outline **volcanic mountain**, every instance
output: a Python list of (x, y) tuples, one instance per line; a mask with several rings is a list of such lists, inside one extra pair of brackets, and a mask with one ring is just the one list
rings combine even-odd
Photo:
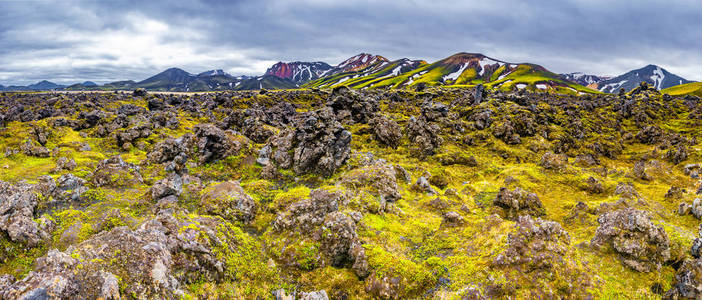
[(137, 83), (139, 86), (148, 89), (162, 89), (167, 90), (180, 89), (189, 90), (188, 85), (196, 80), (196, 76), (178, 68), (170, 68), (162, 72)]
[(645, 81), (651, 86), (659, 90), (682, 84), (690, 83), (692, 82), (669, 72), (661, 67), (654, 65), (648, 65), (642, 68), (630, 71), (622, 75), (598, 83), (598, 90), (609, 93), (615, 93), (622, 89), (629, 91), (638, 86), (641, 82)]
[(272, 75), (280, 78), (287, 79), (297, 84), (302, 84), (318, 78), (326, 72), (332, 69), (332, 66), (323, 62), (303, 62), (297, 61), (295, 62), (279, 62), (268, 68), (264, 75)]

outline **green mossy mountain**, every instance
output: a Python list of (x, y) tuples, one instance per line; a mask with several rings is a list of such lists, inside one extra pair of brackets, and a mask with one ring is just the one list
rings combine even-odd
[(567, 80), (562, 79), (560, 75), (553, 73), (538, 65), (509, 63), (493, 59), (480, 54), (470, 53), (458, 53), (429, 65), (423, 61), (413, 61), (406, 59), (391, 62), (383, 61), (365, 68), (326, 76), (307, 83), (304, 87), (327, 87), (346, 86), (354, 88), (395, 88), (412, 87), (421, 84), (431, 86), (467, 87), (482, 84), (488, 87), (508, 91), (523, 88), (548, 90), (577, 93), (581, 92), (590, 93), (598, 92)]

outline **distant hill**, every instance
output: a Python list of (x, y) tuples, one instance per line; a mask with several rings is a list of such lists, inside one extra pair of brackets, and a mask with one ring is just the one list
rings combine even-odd
[(566, 80), (577, 83), (581, 85), (593, 88), (597, 88), (598, 83), (612, 78), (609, 76), (590, 75), (579, 72), (573, 72), (575, 73), (560, 74), (561, 77)]
[(66, 86), (56, 84), (52, 82), (46, 80), (42, 80), (42, 81), (32, 84), (25, 86), (7, 86), (2, 88), (2, 90), (7, 91), (44, 91), (59, 90), (64, 88)]
[(99, 89), (99, 85), (91, 81), (84, 81), (86, 82), (70, 85), (64, 88), (66, 90), (92, 90)]
[(138, 86), (144, 88), (154, 90), (182, 90), (186, 91), (189, 90), (189, 85), (195, 81), (197, 77), (196, 76), (178, 68), (170, 68), (164, 71), (137, 83)]
[(270, 89), (293, 89), (298, 87), (295, 83), (288, 79), (282, 78), (272, 75), (265, 75), (263, 76), (250, 78), (242, 81), (241, 84), (236, 87), (236, 90), (247, 90)]
[(134, 88), (144, 88), (148, 90), (169, 91), (204, 91), (215, 90), (232, 89), (234, 85), (243, 79), (234, 77), (220, 70), (212, 70), (195, 75), (178, 68), (170, 68), (162, 72), (135, 84)]
[(55, 83), (44, 80), (34, 84), (28, 85), (27, 88), (31, 90), (52, 90), (59, 89), (64, 87), (66, 86), (55, 84)]
[(638, 86), (643, 80), (651, 86), (659, 90), (675, 86), (692, 82), (669, 72), (661, 67), (654, 65), (648, 65), (642, 68), (630, 71), (624, 74), (598, 83), (598, 90), (609, 93), (616, 93), (622, 88), (627, 92), (632, 90)]
[(132, 80), (127, 80), (123, 81), (119, 81), (110, 83), (103, 85), (103, 87), (113, 89), (132, 89), (136, 87), (136, 82)]

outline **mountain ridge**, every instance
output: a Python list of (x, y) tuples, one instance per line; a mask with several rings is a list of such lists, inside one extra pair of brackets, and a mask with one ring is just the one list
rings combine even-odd
[[(304, 85), (302, 87), (332, 88), (338, 86), (348, 86), (354, 88), (403, 88), (423, 84), (431, 86), (468, 86), (483, 84), (490, 88), (498, 88), (504, 90), (509, 90), (525, 88), (546, 90), (547, 89), (571, 93), (596, 93), (596, 91), (563, 79), (539, 65), (528, 63), (510, 63), (500, 60), (491, 58), (480, 53), (460, 52), (430, 64), (420, 61), (400, 72), (388, 77), (389, 69), (396, 68), (399, 61), (408, 61), (406, 59), (390, 62), (385, 62), (379, 66), (368, 67), (364, 69), (355, 68), (354, 71), (340, 73), (330, 77), (324, 77)], [(362, 55), (358, 55), (352, 58), (359, 59)]]
[(109, 90), (143, 88), (156, 91), (183, 91), (187, 92), (204, 91), (255, 89), (287, 89), (300, 87), (315, 88), (330, 88), (343, 85), (354, 88), (407, 88), (421, 83), (430, 86), (470, 86), (482, 84), (489, 88), (508, 90), (527, 88), (534, 90), (555, 90), (563, 92), (589, 93), (594, 92), (616, 93), (621, 88), (630, 91), (644, 81), (653, 87), (660, 90), (683, 84), (694, 82), (673, 74), (658, 66), (650, 64), (615, 77), (586, 74), (579, 72), (556, 74), (541, 65), (530, 63), (512, 63), (489, 57), (481, 53), (459, 52), (433, 63), (405, 58), (391, 61), (383, 56), (362, 52), (346, 59), (334, 66), (320, 61), (308, 62), (300, 61), (284, 62), (280, 61), (274, 64), (261, 76), (234, 76), (221, 69), (213, 69), (199, 73), (191, 73), (176, 67), (172, 67), (138, 82), (131, 80), (118, 81), (99, 85), (89, 81), (65, 86), (45, 80), (25, 86), (0, 86), (0, 90), (9, 91), (74, 90)]

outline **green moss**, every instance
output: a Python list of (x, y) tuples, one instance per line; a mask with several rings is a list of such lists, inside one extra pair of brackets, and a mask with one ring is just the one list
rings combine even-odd
[(219, 227), (217, 233), (218, 238), (222, 241), (235, 241), (235, 244), (223, 244), (216, 248), (214, 252), (217, 257), (225, 262), (227, 273), (231, 276), (234, 281), (238, 282), (237, 293), (246, 297), (267, 297), (277, 281), (277, 271), (269, 265), (260, 243), (237, 227), (227, 223), (222, 223)]
[(274, 211), (278, 211), (282, 210), (287, 207), (291, 204), (302, 200), (307, 198), (311, 191), (309, 187), (305, 186), (297, 186), (290, 189), (279, 193), (274, 196), (273, 200), (270, 204), (270, 209)]
[(392, 278), (399, 278), (404, 288), (402, 291), (398, 291), (401, 297), (415, 297), (420, 296), (422, 292), (435, 285), (438, 279), (438, 275), (433, 271), (433, 267), (439, 268), (443, 272), (443, 266), (437, 263), (436, 259), (431, 259), (429, 263), (425, 262), (418, 263), (390, 253), (384, 250), (380, 247), (369, 245), (365, 246), (368, 259), (369, 265), (375, 272), (375, 276), (380, 279), (385, 277)]

